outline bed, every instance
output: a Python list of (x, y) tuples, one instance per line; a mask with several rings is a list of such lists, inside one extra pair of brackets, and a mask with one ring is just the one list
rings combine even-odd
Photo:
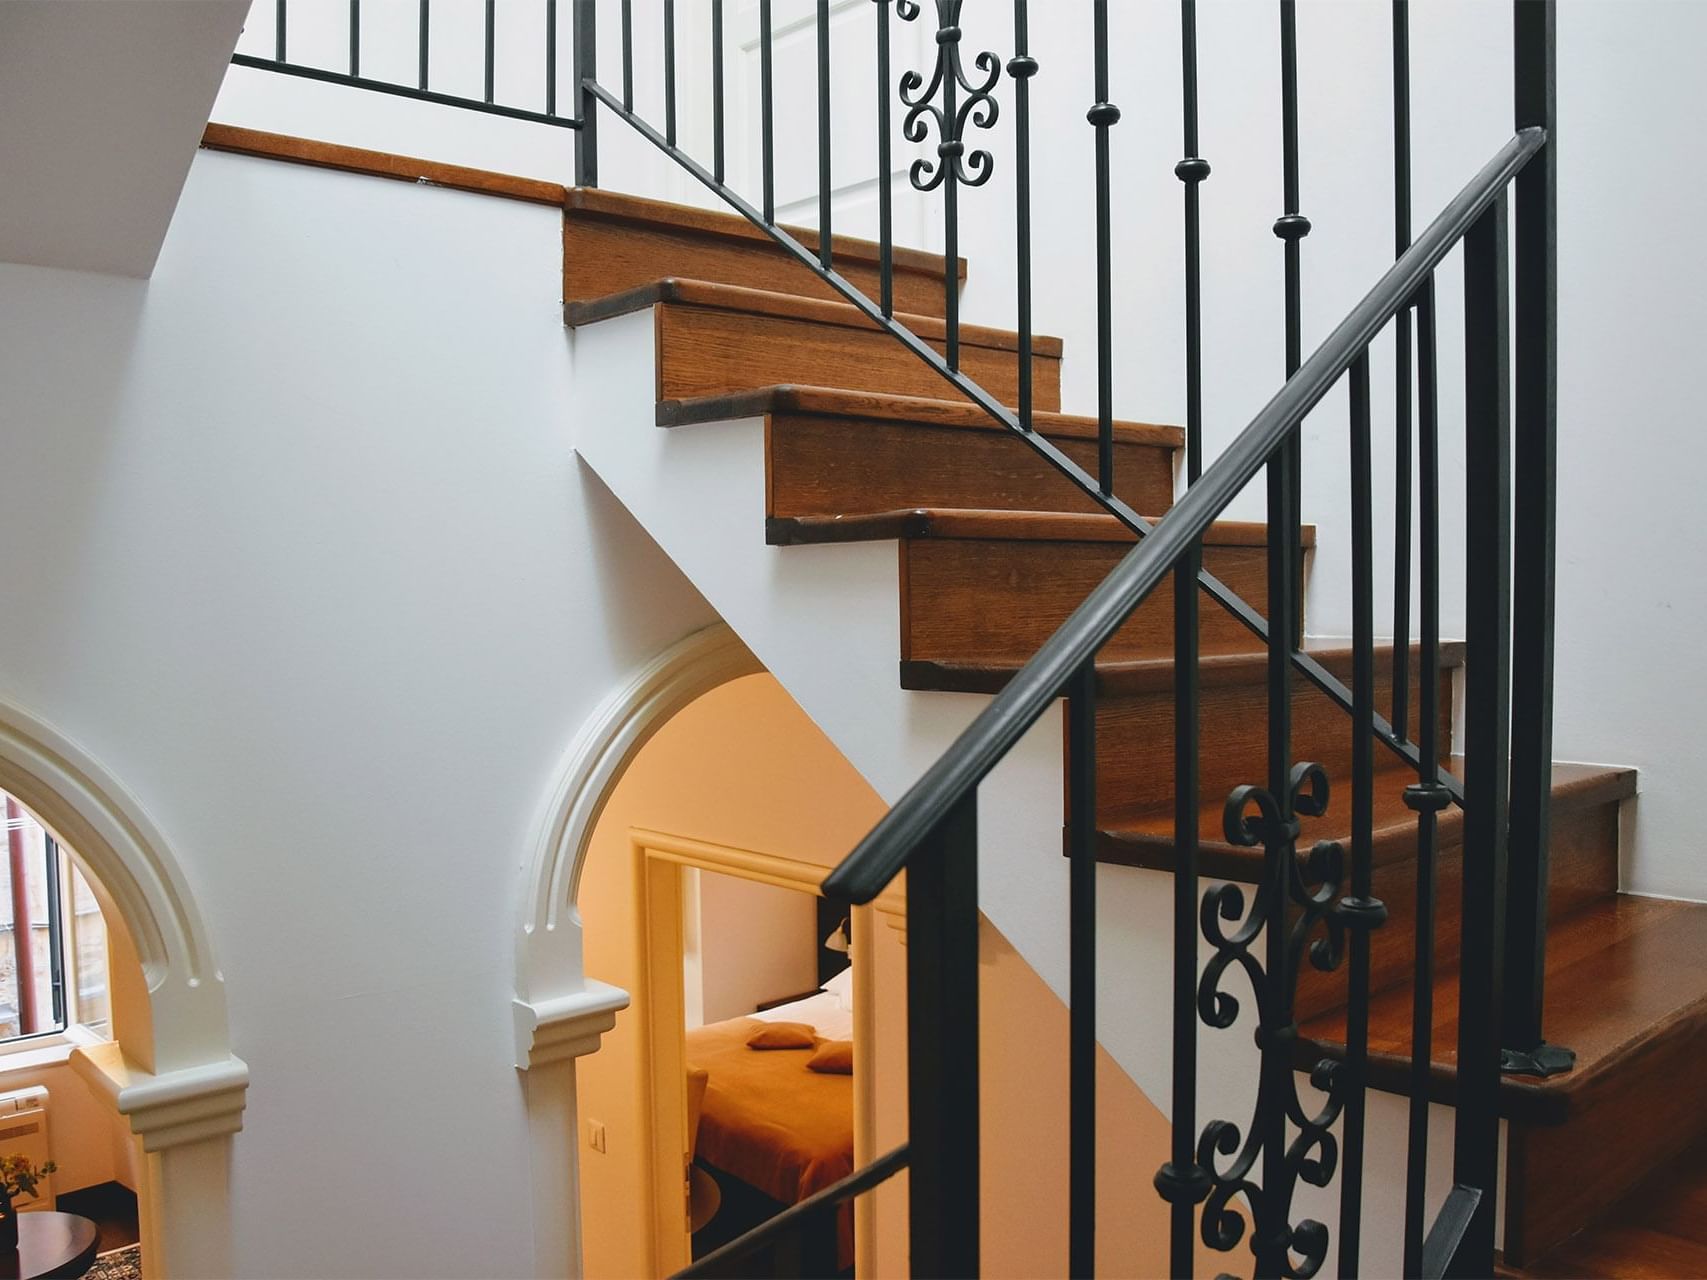
[[(797, 1022), (812, 1026), (819, 1041), (852, 1039), (852, 1019), (848, 975), (834, 979), (814, 995), (747, 1016), (710, 1024), (686, 1032), (686, 1055), (689, 1068), (708, 1072), (694, 1147), (696, 1160), (758, 1192), (781, 1206), (792, 1205), (853, 1172), (853, 1083), (851, 1075), (821, 1073), (806, 1068), (812, 1049), (754, 1050), (746, 1042), (764, 1023)], [(838, 1224), (838, 1253), (845, 1268), (852, 1260), (851, 1217), (845, 1207)]]

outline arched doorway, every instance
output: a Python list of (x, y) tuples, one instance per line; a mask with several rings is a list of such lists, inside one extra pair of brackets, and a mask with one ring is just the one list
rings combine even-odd
[(138, 990), (131, 992), (130, 1015), (115, 1022), (116, 1041), (73, 1049), (69, 1065), (126, 1120), (142, 1151), (139, 1194), (145, 1273), (151, 1277), (228, 1275), (231, 1269), (228, 1170), (229, 1137), (240, 1129), (248, 1079), (247, 1066), (230, 1052), (223, 981), (187, 880), (161, 833), (136, 799), (85, 750), (23, 708), (0, 698), (0, 789), (16, 799), (74, 857), (109, 921), (118, 921), (134, 952)]
[[(771, 692), (744, 731), (750, 743), (771, 737), (784, 703), (791, 730), (769, 744), (771, 763), (784, 765), (755, 784), (733, 777), (719, 800), (771, 807), (767, 797), (786, 791), (794, 796), (797, 814), (814, 813), (812, 796), (822, 796), (819, 779), (839, 770), (861, 795), (861, 811), (832, 834), (819, 822), (822, 848), (811, 854), (775, 826), (749, 844), (728, 830), (705, 836), (728, 847), (796, 854), (825, 871), (879, 812), (880, 801), (726, 626), (718, 624), (686, 638), (641, 668), (589, 718), (559, 771), (538, 823), (539, 836), (526, 872), (517, 941), (516, 1064), (522, 1070), (532, 1137), (536, 1276), (582, 1275), (579, 1172), (588, 1157), (578, 1125), (575, 1058), (593, 1052), (629, 1002), (629, 991), (589, 980), (583, 963), (582, 872), (592, 850), (616, 839), (622, 850), (599, 855), (621, 879), (630, 863), (628, 800), (617, 801), (646, 748), (670, 724), (671, 758), (681, 749), (675, 725), (702, 716), (728, 723), (730, 712), (721, 702), (751, 684), (745, 677), (762, 677)], [(598, 970), (641, 994), (625, 967), (606, 956)], [(677, 832), (698, 834), (705, 805), (683, 798), (690, 808)], [(635, 1202), (623, 1215), (623, 1230), (646, 1231), (642, 1206)], [(733, 750), (710, 771), (721, 778), (753, 752)], [(633, 1143), (647, 1126), (630, 1122), (625, 1141)], [(697, 796), (718, 785), (701, 777)], [(796, 766), (800, 775), (792, 782), (780, 776)], [(854, 927), (871, 931), (864, 916)], [(623, 1035), (639, 1035), (636, 1022)]]
[(689, 635), (635, 670), (584, 723), (562, 760), (541, 809), (524, 875), (517, 935), (517, 983), (514, 1003), (515, 1065), (524, 1075), (531, 1141), (535, 1276), (573, 1277), (581, 1274), (581, 1240), (577, 1193), (577, 1119), (574, 1059), (593, 1051), (629, 1000), (626, 991), (585, 978), (581, 923), (575, 904), (580, 869), (594, 828), (610, 794), (628, 764), (664, 723), (702, 694), (732, 680), (764, 668), (727, 625), (718, 623)]

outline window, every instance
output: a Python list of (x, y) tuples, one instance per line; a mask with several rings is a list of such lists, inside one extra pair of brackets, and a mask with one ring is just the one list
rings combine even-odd
[(0, 861), (0, 1048), (11, 1042), (60, 1033), (75, 1023), (107, 1036), (110, 1024), (106, 929), (92, 888), (53, 837), (13, 797), (0, 793), (4, 805), (5, 855)]

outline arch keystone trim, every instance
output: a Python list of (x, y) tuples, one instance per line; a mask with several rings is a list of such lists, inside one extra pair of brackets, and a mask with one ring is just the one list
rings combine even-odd
[(515, 1024), (515, 1066), (523, 1071), (595, 1052), (603, 1034), (614, 1027), (617, 1013), (630, 1004), (629, 993), (620, 988), (589, 979), (583, 992), (534, 1004), (518, 1000), (512, 1002)]
[(69, 1061), (74, 1071), (130, 1121), (132, 1132), (142, 1138), (144, 1151), (155, 1152), (240, 1132), (249, 1076), (247, 1065), (233, 1056), (218, 1063), (153, 1075), (125, 1058), (116, 1042), (76, 1048)]

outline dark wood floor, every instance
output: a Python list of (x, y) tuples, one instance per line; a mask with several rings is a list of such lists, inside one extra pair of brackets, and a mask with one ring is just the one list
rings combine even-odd
[(98, 1253), (104, 1253), (139, 1242), (139, 1225), (136, 1195), (117, 1182), (109, 1182), (63, 1194), (56, 1198), (55, 1207), (62, 1212), (79, 1214), (95, 1222), (99, 1232)]
[(1540, 1280), (1580, 1280), (1615, 1277), (1624, 1280), (1700, 1280), (1707, 1277), (1707, 1144), (1699, 1144), (1677, 1161), (1661, 1170), (1594, 1225), (1575, 1235), (1520, 1274)]

